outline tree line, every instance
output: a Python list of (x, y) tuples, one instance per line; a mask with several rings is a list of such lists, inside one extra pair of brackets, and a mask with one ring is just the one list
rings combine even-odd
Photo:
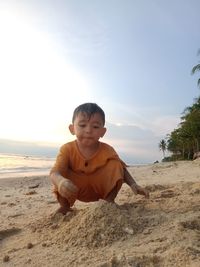
[[(185, 108), (183, 112), (181, 117), (181, 121), (177, 128), (175, 129), (163, 139), (159, 143), (159, 148), (163, 153), (163, 161), (180, 160), (188, 160), (193, 159), (193, 155), (200, 150), (200, 96), (194, 99), (194, 103), (190, 106)], [(192, 69), (191, 73), (193, 74), (200, 71), (200, 64), (196, 64)], [(167, 157), (165, 155), (166, 150), (170, 152), (171, 156)], [(200, 77), (197, 83), (200, 88)], [(200, 48), (197, 54), (200, 55)]]

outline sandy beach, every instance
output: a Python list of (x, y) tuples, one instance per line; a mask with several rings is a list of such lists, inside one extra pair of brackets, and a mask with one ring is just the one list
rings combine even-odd
[(93, 203), (86, 203), (76, 202), (72, 212), (65, 216), (53, 215), (58, 206), (51, 191), (51, 186), (48, 176), (24, 177), (0, 179), (0, 266), (60, 266), (115, 267), (124, 267), (128, 266), (137, 267), (154, 266), (158, 267), (183, 266), (200, 267), (200, 159), (188, 162), (180, 162), (160, 163), (142, 166), (129, 167), (129, 171), (134, 175), (136, 181), (150, 191), (150, 199), (146, 199), (139, 195), (135, 196), (127, 185), (123, 185), (114, 205), (101, 201)]

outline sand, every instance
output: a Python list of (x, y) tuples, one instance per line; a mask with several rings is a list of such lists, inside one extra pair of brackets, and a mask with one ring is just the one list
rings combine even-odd
[(189, 162), (183, 162), (161, 163), (143, 166), (130, 167), (129, 171), (133, 174), (137, 182), (150, 191), (150, 199), (146, 199), (139, 195), (135, 196), (128, 186), (124, 184), (116, 200), (116, 204), (111, 204), (104, 201), (89, 203), (76, 202), (73, 211), (65, 216), (53, 215), (58, 206), (51, 192), (51, 185), (47, 176), (6, 179), (0, 179), (0, 266), (66, 266), (108, 267), (112, 266), (124, 267), (129, 266), (136, 267), (155, 266), (159, 267), (166, 266), (182, 266), (200, 267), (200, 159)]

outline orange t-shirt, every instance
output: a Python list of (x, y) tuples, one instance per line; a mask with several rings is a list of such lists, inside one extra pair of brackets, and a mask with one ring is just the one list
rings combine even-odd
[(99, 148), (97, 152), (89, 159), (85, 159), (83, 155), (80, 153), (76, 140), (71, 142), (67, 143), (62, 146), (56, 160), (55, 164), (51, 170), (51, 172), (58, 172), (64, 177), (71, 180), (75, 185), (79, 188), (78, 199), (86, 202), (98, 200), (100, 198), (104, 199), (108, 194), (116, 185), (119, 180), (123, 181), (125, 163), (120, 159), (118, 155), (112, 147), (106, 143), (100, 142)]

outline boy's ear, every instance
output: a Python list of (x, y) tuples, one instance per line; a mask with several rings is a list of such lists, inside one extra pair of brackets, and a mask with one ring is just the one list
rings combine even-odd
[(107, 130), (105, 127), (103, 128), (102, 129), (101, 138), (104, 136)]
[(68, 128), (69, 128), (70, 133), (73, 135), (75, 135), (74, 130), (74, 125), (72, 124), (70, 124)]

